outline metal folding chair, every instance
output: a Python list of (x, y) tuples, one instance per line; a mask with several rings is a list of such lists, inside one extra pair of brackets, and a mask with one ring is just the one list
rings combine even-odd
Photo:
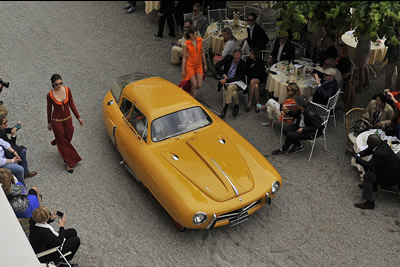
[[(289, 116), (284, 113), (281, 113), (283, 114), (282, 119), (281, 125), (280, 138), (280, 145), (282, 144), (283, 136), (283, 130), (285, 122), (296, 119), (294, 118)], [(272, 123), (271, 127), (273, 128), (274, 126), (275, 120), (279, 121), (280, 116), (281, 114), (277, 114), (275, 113), (273, 117)], [(283, 104), (283, 107), (285, 107), (289, 109), (290, 110), (294, 110), (294, 109), (296, 106), (296, 104)]]
[[(322, 125), (322, 135), (324, 139), (325, 151), (326, 152), (327, 152), (326, 139), (325, 133), (329, 118), (329, 110), (327, 109), (323, 106), (319, 104), (315, 103), (311, 101), (308, 106), (307, 109), (309, 109), (320, 116), (322, 120), (321, 127)], [(310, 163), (311, 159), (316, 141), (318, 137), (318, 134), (319, 130), (317, 130), (314, 136), (313, 140), (311, 140), (312, 144), (312, 147), (311, 152), (309, 158)]]
[(218, 21), (227, 19), (227, 10), (226, 8), (224, 9), (218, 9), (208, 10), (208, 16), (209, 24), (211, 24)]

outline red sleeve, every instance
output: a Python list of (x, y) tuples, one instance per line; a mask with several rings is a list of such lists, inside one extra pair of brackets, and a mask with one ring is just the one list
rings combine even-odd
[[(399, 94), (400, 96), (400, 91), (395, 91), (397, 92), (391, 92), (394, 97), (398, 96)], [(400, 110), (400, 102), (396, 102), (395, 104), (397, 109)]]
[(52, 119), (52, 100), (49, 92), (47, 95), (47, 113), (48, 123), (51, 123)]
[(69, 101), (69, 105), (76, 118), (79, 119), (80, 117), (80, 116), (73, 101), (71, 90), (68, 87)]

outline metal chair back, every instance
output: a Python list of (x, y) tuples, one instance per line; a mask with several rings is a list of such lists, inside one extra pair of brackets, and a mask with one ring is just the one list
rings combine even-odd
[[(309, 109), (320, 116), (322, 120), (321, 126), (322, 128), (322, 135), (324, 139), (325, 151), (326, 152), (327, 152), (326, 141), (325, 131), (328, 123), (330, 111), (325, 107), (322, 105), (315, 103), (311, 101), (308, 106), (307, 109)], [(309, 160), (310, 163), (312, 156), (315, 144), (318, 137), (319, 130), (318, 129), (315, 133), (314, 138), (312, 141), (312, 149), (310, 153)]]
[(213, 23), (218, 21), (227, 19), (227, 10), (226, 8), (224, 9), (218, 9), (208, 10), (208, 16), (209, 24)]
[(257, 15), (257, 19), (256, 20), (258, 24), (261, 18), (261, 9), (259, 8), (254, 7), (245, 5), (244, 8), (244, 18), (247, 19), (249, 14), (251, 13), (255, 13)]

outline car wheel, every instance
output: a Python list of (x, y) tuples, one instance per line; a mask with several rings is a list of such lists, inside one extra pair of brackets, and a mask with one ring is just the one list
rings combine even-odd
[(180, 224), (170, 216), (170, 218), (175, 227), (181, 232), (183, 232), (187, 229), (185, 227)]

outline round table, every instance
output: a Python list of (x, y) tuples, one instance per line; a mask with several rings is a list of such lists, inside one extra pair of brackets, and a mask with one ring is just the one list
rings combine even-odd
[(160, 8), (160, 1), (145, 1), (145, 13), (148, 14), (152, 12), (154, 10), (159, 10)]
[(299, 86), (301, 94), (307, 96), (312, 96), (315, 91), (317, 87), (314, 77), (310, 74), (306, 74), (306, 70), (310, 70), (315, 68), (315, 64), (312, 64), (311, 60), (302, 60), (300, 59), (295, 61), (297, 64), (304, 65), (301, 72), (302, 74), (300, 80), (297, 80), (294, 74), (294, 69), (289, 76), (286, 74), (286, 70), (288, 63), (287, 61), (282, 61), (275, 64), (269, 70), (278, 73), (276, 74), (269, 73), (266, 88), (268, 88), (269, 92), (272, 92), (274, 97), (278, 98), (278, 103), (283, 103), (286, 97), (286, 92), (287, 86), (289, 81), (294, 82)]
[[(369, 56), (368, 64), (370, 65), (374, 65), (376, 61), (381, 62), (382, 62), (387, 51), (387, 47), (383, 44), (385, 39), (383, 39), (381, 44), (379, 45), (375, 42), (371, 42), (371, 50)], [(347, 32), (341, 36), (342, 41), (347, 45), (348, 49), (347, 48), (349, 58), (354, 62), (355, 55), (356, 51), (357, 42), (356, 39), (353, 34), (354, 31), (349, 31)]]
[[(224, 39), (223, 39), (221, 30), (218, 30), (218, 22), (211, 23), (208, 27), (204, 36), (204, 39), (210, 36), (210, 47), (213, 51), (214, 52), (222, 52), (224, 44)], [(248, 35), (246, 24), (247, 23), (243, 21), (239, 21), (237, 27), (233, 24), (233, 20), (224, 20), (224, 27), (228, 27), (232, 29), (232, 32), (234, 36), (237, 40), (238, 45), (241, 46), (244, 40), (247, 39)]]
[[(400, 141), (397, 137), (393, 136), (386, 136), (384, 132), (380, 129), (371, 129), (371, 130), (361, 133), (357, 136), (356, 141), (353, 147), (355, 152), (358, 153), (361, 151), (365, 150), (368, 146), (367, 145), (367, 140), (369, 136), (369, 135), (374, 134), (376, 133), (380, 135), (382, 140), (387, 141), (388, 144), (396, 154), (400, 152), (400, 144), (392, 144), (393, 141)], [(355, 162), (355, 157), (351, 157), (351, 166), (353, 166), (357, 168), (360, 173), (361, 180), (362, 180), (365, 173), (363, 167)], [(363, 159), (367, 161), (371, 159), (373, 155), (370, 155), (363, 158)]]

